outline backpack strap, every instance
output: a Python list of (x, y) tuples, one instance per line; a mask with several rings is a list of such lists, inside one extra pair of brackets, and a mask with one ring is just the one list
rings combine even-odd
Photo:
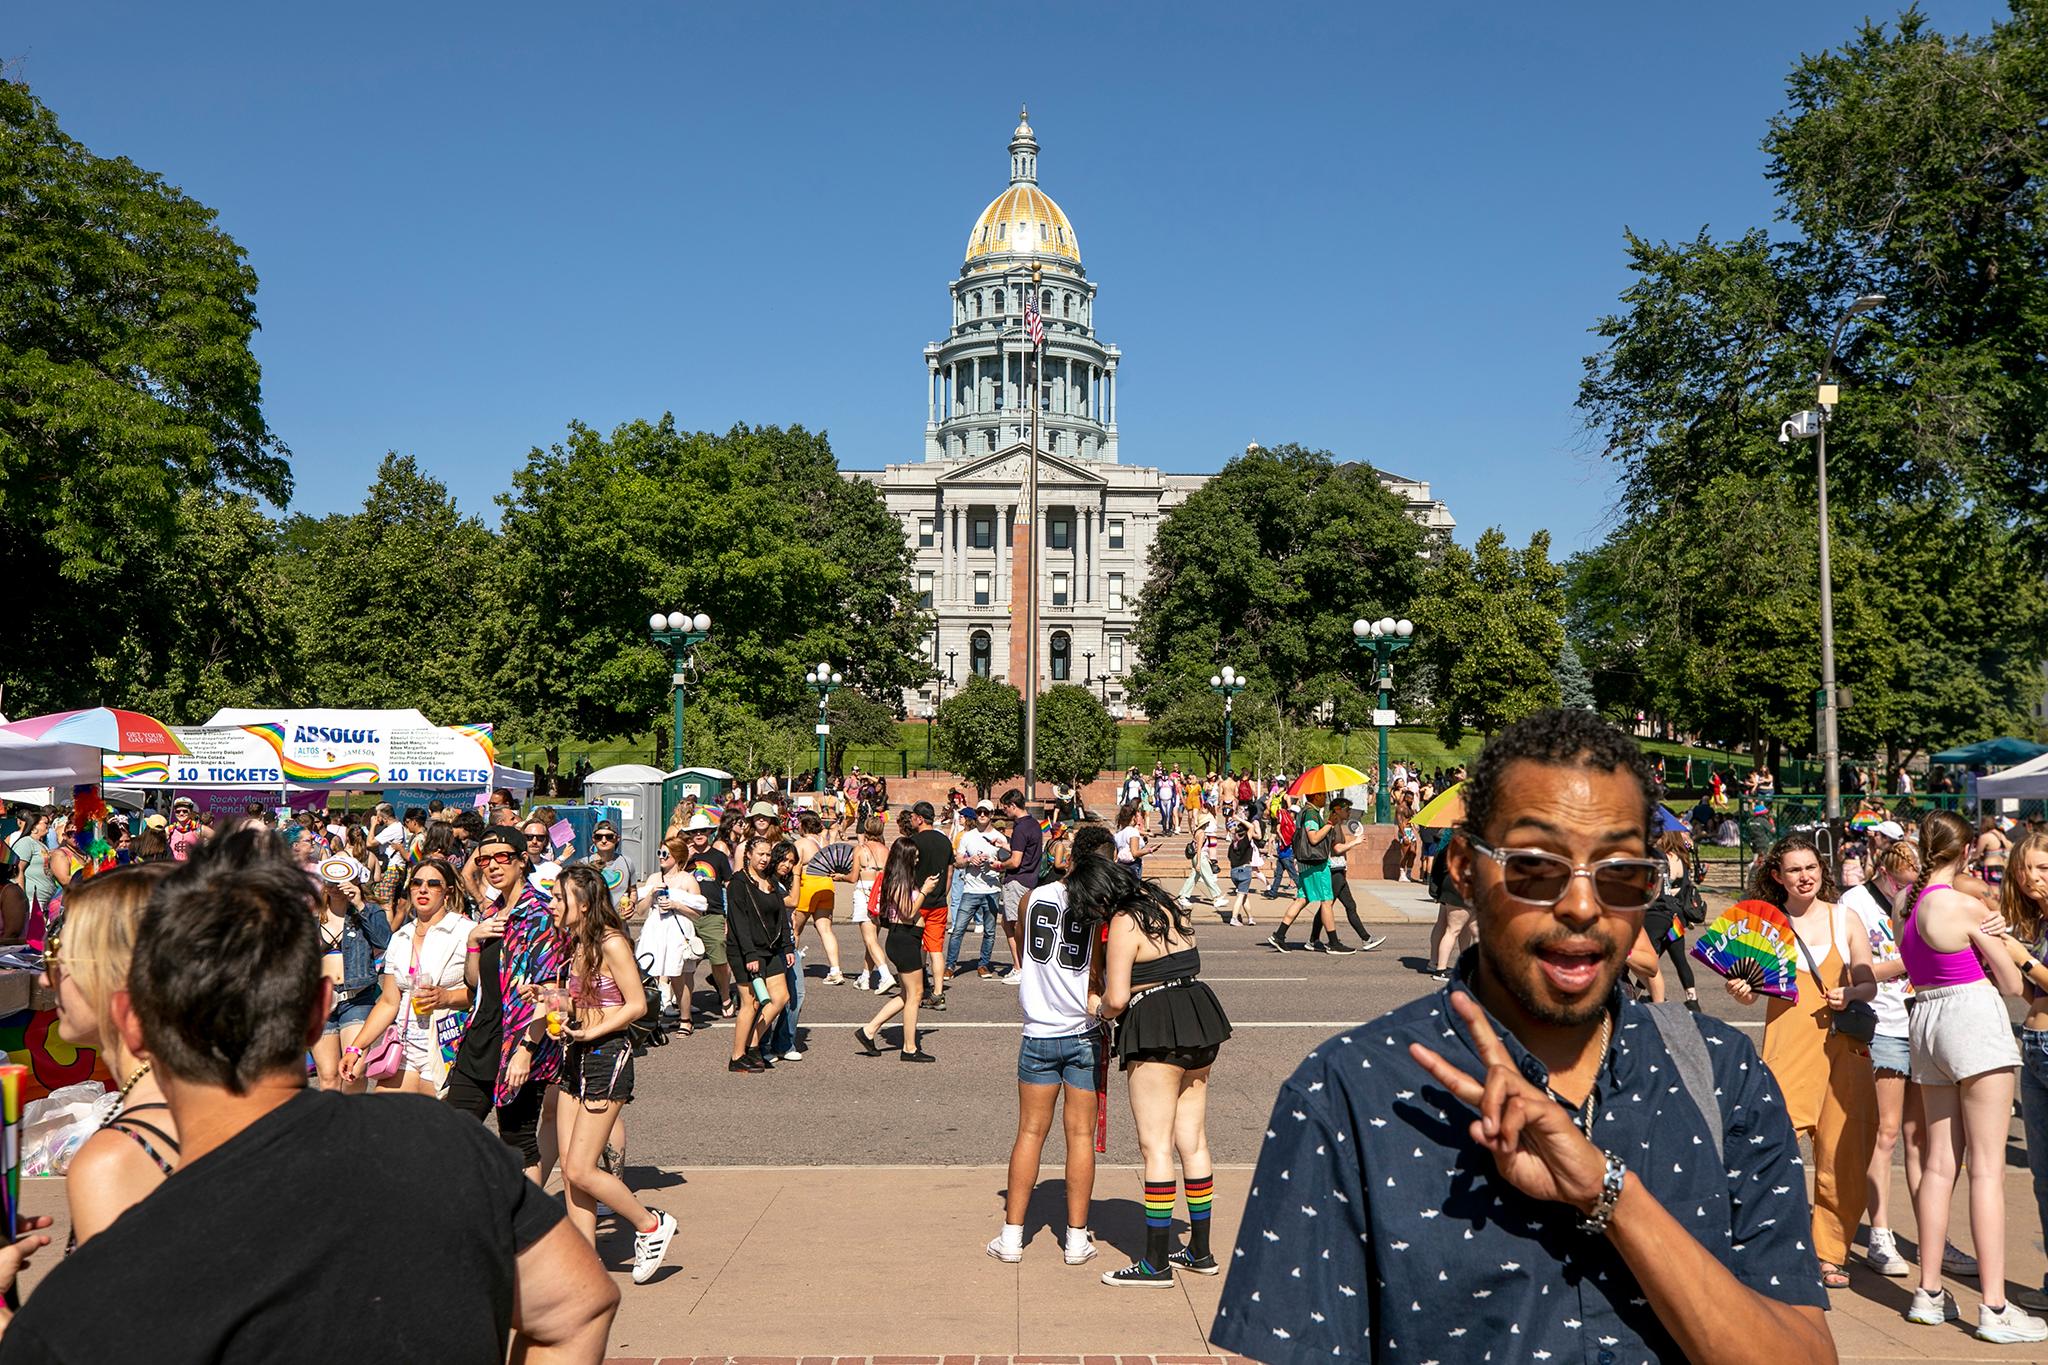
[(1682, 1000), (1643, 1005), (1675, 1065), (1685, 1089), (1706, 1122), (1717, 1158), (1725, 1163), (1724, 1137), (1725, 1121), (1718, 1099), (1706, 1042), (1693, 1015), (1685, 1009)]

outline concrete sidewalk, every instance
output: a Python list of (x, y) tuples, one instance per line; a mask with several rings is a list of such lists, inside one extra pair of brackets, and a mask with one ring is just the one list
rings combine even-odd
[[(878, 1358), (875, 1364), (996, 1365), (997, 1359), (1063, 1358), (1074, 1365), (1140, 1365), (1139, 1355), (1176, 1365), (1217, 1358), (1207, 1338), (1224, 1279), (1181, 1274), (1171, 1290), (1116, 1289), (1098, 1283), (1101, 1272), (1126, 1264), (1143, 1245), (1138, 1171), (1128, 1166), (1100, 1167), (1092, 1220), (1101, 1254), (1085, 1266), (1066, 1266), (1057, 1245), (1064, 1212), (1056, 1165), (1050, 1161), (1028, 1214), (1026, 1259), (1012, 1266), (987, 1257), (981, 1247), (999, 1229), (1005, 1171), (994, 1166), (631, 1167), (627, 1177), (649, 1203), (676, 1214), (682, 1226), (668, 1266), (645, 1287), (629, 1282), (630, 1234), (610, 1220), (601, 1225), (599, 1250), (620, 1284), (623, 1300), (608, 1350), (612, 1361)], [(1829, 1321), (1843, 1361), (2048, 1361), (2048, 1345), (1999, 1347), (1977, 1342), (1963, 1324), (1921, 1328), (1903, 1320), (1912, 1281), (1881, 1279), (1856, 1262), (1850, 1291), (1836, 1293)], [(2006, 1182), (2010, 1282), (2038, 1285), (2045, 1269), (2027, 1171), (2009, 1167)], [(1252, 1172), (1245, 1166), (1218, 1167), (1214, 1236), (1219, 1258), (1228, 1263)], [(58, 1217), (54, 1246), (39, 1255), (26, 1279), (28, 1291), (57, 1261), (65, 1230), (62, 1180), (24, 1180), (26, 1210)], [(1973, 1281), (1950, 1281), (1967, 1324), (1973, 1324), (1978, 1297)], [(1964, 1202), (1959, 1198), (1953, 1240), (1969, 1249)], [(1910, 1216), (1895, 1219), (1909, 1257), (1914, 1251)], [(915, 1159), (916, 1133), (907, 1131), (902, 1156)]]

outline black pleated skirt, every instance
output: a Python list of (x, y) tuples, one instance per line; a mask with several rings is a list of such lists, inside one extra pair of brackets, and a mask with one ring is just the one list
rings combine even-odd
[(1119, 1022), (1115, 1046), (1121, 1063), (1127, 1066), (1137, 1054), (1194, 1053), (1217, 1048), (1232, 1035), (1231, 1024), (1210, 985), (1199, 980), (1186, 985), (1167, 985), (1146, 990), (1137, 995)]

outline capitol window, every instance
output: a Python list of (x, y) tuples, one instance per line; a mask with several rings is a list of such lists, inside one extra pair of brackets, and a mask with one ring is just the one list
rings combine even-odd
[(1006, 313), (1006, 299), (1004, 290), (999, 288), (993, 291), (992, 300), (992, 313), (999, 315)]
[(1069, 549), (1071, 545), (1071, 522), (1064, 517), (1048, 519), (1048, 544), (1050, 548), (1062, 550)]
[(1124, 588), (1125, 574), (1118, 572), (1112, 572), (1107, 575), (1108, 579), (1107, 590), (1107, 606), (1109, 610), (1120, 611), (1125, 609), (1125, 597)]
[(1071, 672), (1071, 638), (1066, 632), (1055, 632), (1050, 639), (1050, 667), (1051, 679), (1056, 682), (1064, 682), (1070, 680)]
[(919, 605), (925, 609), (931, 609), (934, 604), (934, 573), (930, 571), (919, 571), (918, 579)]
[(1108, 548), (1115, 549), (1122, 549), (1125, 545), (1125, 521), (1119, 517), (1107, 520), (1107, 538)]
[(987, 632), (976, 630), (970, 638), (970, 667), (973, 674), (978, 677), (989, 678), (991, 669), (991, 638)]
[(1108, 670), (1113, 674), (1122, 674), (1124, 667), (1124, 637), (1120, 635), (1110, 635), (1107, 639)]
[(918, 522), (918, 543), (920, 548), (932, 548), (935, 542), (935, 522), (933, 518), (920, 518)]
[(993, 543), (992, 520), (984, 515), (973, 519), (971, 525), (971, 546), (976, 549), (990, 549)]
[(975, 318), (982, 317), (983, 305), (982, 295), (977, 291), (972, 297), (972, 311)]
[(1007, 222), (997, 224), (998, 228), (998, 239), (1006, 239), (1006, 234)]
[(1057, 606), (1067, 606), (1069, 602), (1069, 574), (1062, 572), (1052, 574), (1052, 605)]
[(986, 570), (974, 573), (973, 582), (973, 595), (974, 605), (985, 606), (990, 604), (991, 575)]
[(1074, 314), (1074, 299), (1072, 293), (1064, 293), (1063, 298), (1063, 316), (1070, 319)]

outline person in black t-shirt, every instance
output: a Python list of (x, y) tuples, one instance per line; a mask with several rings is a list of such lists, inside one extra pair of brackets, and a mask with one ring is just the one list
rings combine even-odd
[[(323, 1027), (333, 989), (321, 972), (309, 881), (265, 832), (242, 832), (206, 842), (157, 889), (140, 919), (126, 1002), (116, 1001), (115, 1020), (130, 1052), (150, 1057), (183, 1143), (179, 1174), (52, 1270), (0, 1338), (4, 1365), (137, 1361), (166, 1365), (226, 1360), (359, 1361), (391, 1355), (444, 1362), (495, 1360), (546, 1347), (554, 1360), (601, 1361), (619, 1292), (557, 1202), (525, 1178), (505, 1145), (445, 1106), (423, 1096), (354, 1097), (305, 1089), (304, 1055)], [(405, 1160), (382, 1163), (378, 1199), (409, 1227), (431, 1229), (433, 1274), (378, 1275), (374, 1294), (362, 1283), (360, 1190), (332, 1178), (341, 1165), (400, 1150)]]
[(931, 803), (921, 801), (912, 806), (910, 839), (918, 854), (917, 881), (923, 889), (918, 903), (924, 919), (922, 947), (929, 961), (927, 977), (935, 994), (944, 979), (943, 955), (948, 915), (948, 896), (954, 852), (951, 840), (933, 826), (936, 813)]

